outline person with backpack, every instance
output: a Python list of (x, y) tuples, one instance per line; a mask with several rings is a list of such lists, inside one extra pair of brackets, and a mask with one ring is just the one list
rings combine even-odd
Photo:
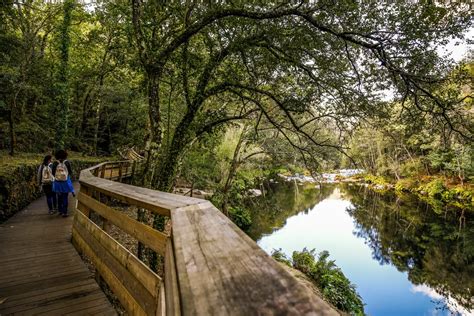
[(72, 170), (70, 162), (67, 159), (68, 153), (64, 150), (58, 150), (55, 154), (56, 161), (52, 164), (52, 173), (55, 179), (53, 183), (53, 191), (57, 193), (58, 197), (58, 210), (60, 214), (64, 217), (68, 217), (68, 196), (69, 192), (74, 192), (72, 186)]
[(55, 192), (53, 192), (53, 187), (54, 177), (52, 171), (52, 166), (51, 162), (52, 156), (50, 155), (46, 155), (43, 160), (43, 163), (39, 166), (37, 174), (37, 181), (39, 186), (40, 184), (42, 191), (46, 194), (47, 203), (49, 211), (49, 214), (53, 214), (57, 209), (57, 196)]

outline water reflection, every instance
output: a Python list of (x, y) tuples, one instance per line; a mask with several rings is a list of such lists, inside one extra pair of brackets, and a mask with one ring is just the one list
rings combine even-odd
[(473, 307), (474, 271), (474, 231), (472, 215), (466, 219), (466, 225), (460, 229), (458, 215), (449, 211), (439, 215), (433, 212), (425, 205), (408, 196), (398, 197), (394, 195), (382, 196), (358, 186), (324, 186), (320, 191), (313, 186), (299, 187), (297, 193), (294, 185), (286, 184), (276, 187), (257, 203), (259, 212), (255, 212), (251, 234), (261, 247), (270, 252), (274, 248), (281, 248), (289, 255), (295, 250), (300, 250), (304, 247), (314, 248), (318, 251), (327, 250), (351, 281), (357, 284), (359, 292), (367, 305), (366, 310), (369, 315), (445, 315), (454, 314), (471, 315), (468, 310)]
[[(388, 195), (381, 196), (367, 189), (356, 186), (346, 186), (345, 190), (346, 198), (350, 199), (352, 205), (347, 212), (357, 220), (355, 233), (366, 240), (372, 250), (373, 258), (383, 264), (388, 263), (395, 265), (399, 271), (407, 272), (409, 280), (414, 284), (423, 285), (443, 297), (447, 304), (447, 309), (456, 309), (457, 305), (469, 309), (474, 308), (474, 236), (473, 217), (468, 215), (465, 226), (460, 227), (459, 214), (449, 209), (443, 214), (436, 214), (427, 205), (416, 200), (410, 196), (398, 197), (394, 195)], [(439, 296), (429, 295), (434, 299), (439, 301)], [(421, 288), (415, 287), (415, 291)]]
[(287, 218), (301, 212), (307, 212), (313, 208), (316, 204), (330, 195), (334, 191), (334, 186), (323, 186), (321, 189), (313, 184), (307, 185), (296, 184), (295, 182), (285, 182), (278, 184), (271, 183), (267, 184), (267, 192), (263, 198), (257, 200), (255, 205), (251, 205), (252, 215), (252, 225), (248, 231), (249, 236), (255, 240), (259, 239), (264, 235), (269, 234), (285, 225)]

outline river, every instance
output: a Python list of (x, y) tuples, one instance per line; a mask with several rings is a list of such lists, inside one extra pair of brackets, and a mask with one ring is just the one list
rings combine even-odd
[(300, 251), (304, 248), (329, 251), (331, 257), (355, 286), (365, 304), (365, 312), (369, 315), (474, 315), (474, 216), (467, 214), (465, 219), (460, 221), (459, 213), (448, 210), (440, 214), (436, 213), (425, 204), (410, 195), (378, 194), (362, 186), (352, 184), (328, 185), (318, 188), (313, 185), (296, 185), (291, 183), (271, 184), (265, 195), (254, 202), (251, 228), (248, 233), (269, 254), (274, 249), (280, 249), (289, 256), (296, 250)]

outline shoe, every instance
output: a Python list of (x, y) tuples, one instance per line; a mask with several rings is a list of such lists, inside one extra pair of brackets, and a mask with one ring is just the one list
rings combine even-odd
[(62, 214), (62, 217), (68, 217), (68, 214)]
[(50, 215), (51, 215), (55, 212), (53, 210), (49, 210), (48, 213)]

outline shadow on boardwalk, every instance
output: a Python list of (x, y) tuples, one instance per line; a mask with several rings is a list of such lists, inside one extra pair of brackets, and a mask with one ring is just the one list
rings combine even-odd
[(43, 314), (52, 315), (76, 314), (81, 315), (115, 315), (116, 313), (95, 281), (73, 246), (70, 241), (73, 210), (76, 202), (74, 198), (70, 197), (69, 204), (70, 215), (67, 219), (56, 215), (48, 215), (45, 198), (43, 197), (32, 203), (26, 208), (0, 226), (0, 315), (18, 314), (27, 315)]

